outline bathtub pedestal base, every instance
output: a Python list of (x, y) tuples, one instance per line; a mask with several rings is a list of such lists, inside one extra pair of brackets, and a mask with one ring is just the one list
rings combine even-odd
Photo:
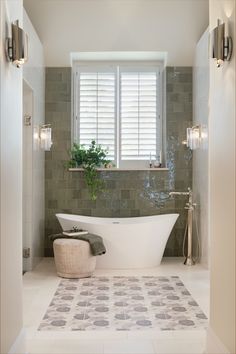
[(184, 262), (184, 265), (190, 266), (195, 265), (195, 261), (190, 257), (187, 257)]

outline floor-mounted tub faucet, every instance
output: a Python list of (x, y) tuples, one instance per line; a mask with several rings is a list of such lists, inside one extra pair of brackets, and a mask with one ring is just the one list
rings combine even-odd
[(183, 247), (183, 251), (184, 249), (184, 245), (185, 241), (186, 231), (188, 232), (188, 250), (186, 258), (184, 262), (185, 265), (194, 265), (195, 261), (193, 257), (192, 246), (193, 242), (193, 212), (196, 205), (193, 201), (193, 193), (190, 187), (187, 192), (170, 192), (169, 195), (172, 196), (178, 195), (181, 196), (188, 196), (188, 202), (187, 202), (185, 207), (188, 211), (187, 223), (184, 236)]

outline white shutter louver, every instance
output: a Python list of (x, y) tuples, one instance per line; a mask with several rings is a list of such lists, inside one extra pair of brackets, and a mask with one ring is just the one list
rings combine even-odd
[(94, 140), (104, 148), (108, 148), (108, 159), (115, 160), (115, 119), (116, 115), (115, 108), (116, 107), (115, 100), (115, 92), (116, 78), (114, 72), (79, 72), (79, 138), (80, 144), (84, 144), (87, 148), (89, 146), (92, 140)]
[(160, 122), (158, 111), (159, 110), (157, 96), (157, 90), (158, 72), (121, 72), (120, 77), (120, 92), (121, 96), (120, 101), (121, 143), (121, 160), (149, 160), (150, 154), (155, 158), (160, 148), (159, 142), (157, 142), (157, 130), (160, 129)]

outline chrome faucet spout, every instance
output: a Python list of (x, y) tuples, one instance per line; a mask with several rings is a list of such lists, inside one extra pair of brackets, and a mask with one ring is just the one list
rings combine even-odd
[(191, 187), (190, 189), (189, 187), (187, 192), (175, 191), (173, 191), (169, 193), (170, 196), (177, 195), (183, 195), (188, 196), (186, 195), (191, 196), (192, 194), (192, 192)]
[(175, 191), (169, 192), (169, 196), (175, 196), (173, 195), (182, 196), (188, 196), (188, 203), (187, 203), (188, 205), (186, 206), (193, 206), (193, 193), (190, 187), (189, 187), (187, 192), (181, 192)]
[(177, 195), (189, 195), (189, 192), (173, 192), (175, 191), (169, 193), (170, 196)]

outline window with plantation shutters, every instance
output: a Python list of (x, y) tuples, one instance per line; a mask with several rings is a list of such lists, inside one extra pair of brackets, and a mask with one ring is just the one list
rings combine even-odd
[(84, 71), (78, 72), (78, 88), (77, 92), (78, 106), (78, 118), (79, 142), (87, 147), (89, 146), (92, 140), (94, 140), (108, 150), (108, 158), (114, 161), (115, 157), (115, 122), (116, 118), (115, 105), (115, 90), (116, 80), (115, 73), (111, 71), (88, 71)]
[(74, 127), (74, 136), (76, 141), (88, 147), (93, 139), (94, 140), (108, 150), (108, 158), (113, 161), (116, 166), (124, 168), (149, 167), (150, 155), (153, 160), (158, 159), (161, 150), (162, 140), (161, 93), (160, 67), (156, 66), (144, 65), (139, 67), (128, 65), (126, 66), (114, 64), (109, 65), (99, 65), (96, 67), (92, 65), (80, 66), (76, 65), (74, 84), (74, 110), (75, 114)]

